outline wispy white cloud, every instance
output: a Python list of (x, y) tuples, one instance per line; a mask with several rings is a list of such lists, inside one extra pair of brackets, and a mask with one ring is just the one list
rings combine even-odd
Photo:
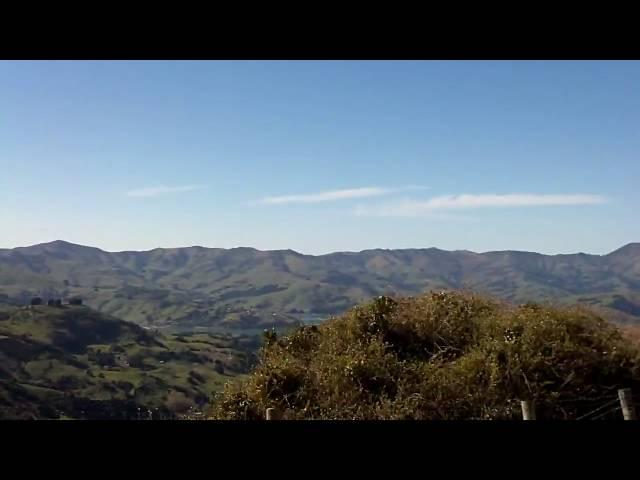
[(167, 186), (161, 185), (161, 186), (141, 188), (132, 190), (127, 192), (125, 196), (134, 197), (155, 197), (175, 193), (186, 192), (200, 189), (205, 187), (198, 185), (174, 186)]
[(490, 208), (581, 205), (590, 205), (606, 203), (607, 199), (601, 195), (583, 194), (482, 194), (476, 195), (468, 194), (450, 195), (436, 197), (426, 200), (408, 200), (380, 205), (360, 205), (354, 210), (355, 215), (368, 216), (403, 216), (408, 217), (429, 216), (438, 211), (444, 210)]
[(416, 186), (408, 186), (396, 188), (367, 187), (337, 190), (312, 193), (264, 197), (257, 202), (258, 204), (277, 205), (296, 203), (315, 203), (373, 197), (386, 195), (401, 191), (423, 189), (428, 187)]

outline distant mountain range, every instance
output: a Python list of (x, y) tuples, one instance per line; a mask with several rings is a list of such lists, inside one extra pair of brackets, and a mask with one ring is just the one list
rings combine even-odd
[(640, 323), (640, 243), (632, 243), (606, 255), (571, 254), (552, 255), (515, 251), (476, 253), (468, 251), (446, 251), (434, 248), (390, 250), (380, 249), (312, 256), (289, 250), (261, 251), (251, 248), (226, 249), (195, 247), (109, 253), (96, 248), (57, 241), (33, 246), (0, 250), (0, 303), (26, 303), (34, 296), (53, 298), (80, 296), (89, 306), (111, 315), (143, 325), (160, 327), (171, 326), (188, 329), (197, 326), (260, 328), (274, 324), (291, 325), (300, 320), (340, 313), (361, 302), (382, 294), (414, 295), (432, 289), (466, 289), (495, 296), (513, 302), (586, 303), (607, 314), (611, 319), (625, 323)]

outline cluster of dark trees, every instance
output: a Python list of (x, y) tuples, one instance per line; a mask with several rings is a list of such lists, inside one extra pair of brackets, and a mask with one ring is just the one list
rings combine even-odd
[(88, 350), (87, 354), (89, 360), (94, 362), (101, 366), (116, 366), (115, 354), (111, 352), (107, 352)]
[[(62, 306), (62, 299), (50, 299), (46, 302), (48, 306)], [(31, 299), (30, 305), (35, 306), (44, 304), (42, 297), (35, 297)], [(83, 303), (82, 299), (78, 298), (71, 298), (68, 303), (70, 305), (82, 305)]]

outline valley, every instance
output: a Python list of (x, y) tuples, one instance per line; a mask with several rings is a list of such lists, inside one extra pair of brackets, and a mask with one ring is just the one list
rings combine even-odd
[(7, 419), (53, 418), (134, 419), (142, 415), (173, 415), (205, 408), (228, 380), (246, 374), (253, 363), (259, 340), (251, 337), (194, 333), (178, 335), (162, 334), (106, 315), (84, 306), (57, 306), (4, 307), (0, 309), (0, 418)]

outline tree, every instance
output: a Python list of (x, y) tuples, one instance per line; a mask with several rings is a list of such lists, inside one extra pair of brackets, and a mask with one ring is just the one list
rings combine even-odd
[(34, 306), (37, 305), (42, 305), (43, 301), (42, 298), (38, 297), (34, 297), (33, 299), (32, 297), (30, 304)]
[(51, 299), (50, 299), (47, 301), (47, 305), (50, 306), (55, 306), (55, 300)]
[(83, 300), (80, 298), (76, 297), (69, 299), (69, 304), (72, 305), (81, 305), (83, 304)]
[(224, 366), (222, 362), (220, 360), (216, 359), (215, 361), (214, 368), (215, 371), (220, 374), (224, 374)]

